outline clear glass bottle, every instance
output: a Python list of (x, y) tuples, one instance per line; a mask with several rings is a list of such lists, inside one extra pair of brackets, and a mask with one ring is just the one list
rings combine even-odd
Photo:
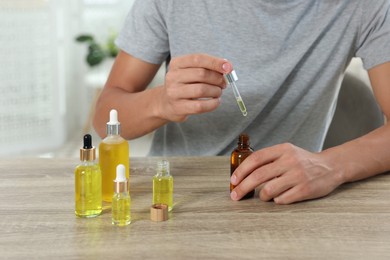
[(114, 225), (123, 226), (127, 225), (131, 223), (131, 201), (129, 191), (129, 183), (127, 178), (125, 174), (126, 170), (124, 165), (121, 164), (116, 167), (116, 178), (114, 181), (114, 193), (112, 199), (112, 224)]
[(171, 211), (173, 208), (173, 178), (170, 172), (169, 161), (165, 160), (157, 162), (157, 172), (153, 179), (153, 204), (166, 204), (168, 207), (168, 211)]
[(101, 173), (99, 165), (95, 161), (96, 158), (95, 147), (92, 146), (92, 136), (88, 134), (84, 136), (84, 142), (83, 146), (80, 150), (80, 158), (81, 164), (75, 168), (75, 214), (80, 217), (94, 217), (100, 215), (102, 211), (102, 184)]
[[(238, 139), (237, 147), (231, 154), (231, 171), (230, 176), (231, 176), (238, 166), (252, 153), (253, 153), (253, 149), (250, 146), (249, 136), (246, 134), (240, 134), (239, 138)], [(255, 190), (252, 190), (241, 199), (245, 199), (250, 198), (254, 196)], [(236, 187), (230, 183), (230, 193)]]
[(117, 111), (113, 109), (110, 112), (110, 120), (107, 124), (107, 135), (102, 141), (99, 146), (99, 160), (100, 166), (102, 173), (102, 184), (103, 200), (107, 202), (111, 202), (114, 192), (112, 182), (115, 178), (115, 174), (117, 165), (121, 164), (125, 166), (126, 172), (126, 178), (129, 178), (129, 145), (127, 141), (120, 136), (120, 123), (118, 122), (118, 118)]

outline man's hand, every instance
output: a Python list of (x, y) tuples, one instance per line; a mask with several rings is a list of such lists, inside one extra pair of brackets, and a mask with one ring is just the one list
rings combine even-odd
[(260, 199), (264, 201), (274, 200), (276, 204), (288, 204), (299, 201), (321, 197), (330, 193), (338, 186), (344, 182), (340, 172), (333, 168), (332, 164), (321, 154), (311, 153), (293, 145), (287, 143), (274, 146), (257, 151), (252, 154), (236, 169), (231, 178), (231, 183), (238, 186), (231, 193), (232, 200), (240, 200), (245, 194), (259, 186), (263, 185), (259, 195)]
[(185, 121), (189, 115), (209, 112), (214, 110), (220, 105), (220, 97), (222, 94), (222, 90), (226, 87), (226, 83), (223, 74), (232, 72), (232, 65), (226, 60), (204, 54), (192, 54), (173, 58), (170, 63), (169, 70), (167, 74), (158, 107), (159, 109), (158, 114), (165, 120), (178, 122)]
[[(230, 197), (234, 200), (239, 200), (248, 192), (259, 186), (263, 186), (259, 194), (261, 199), (265, 201), (272, 200), (279, 204), (287, 204), (299, 201), (321, 197), (327, 195), (342, 183), (360, 180), (388, 171), (390, 167), (390, 162), (387, 151), (390, 144), (390, 126), (388, 121), (385, 125), (363, 136), (340, 145), (330, 148), (319, 153), (311, 153), (290, 144), (282, 144), (260, 150), (251, 155), (236, 169), (231, 178), (232, 185), (238, 185), (232, 192)], [(375, 96), (385, 116), (389, 121), (390, 115), (390, 61), (371, 68), (368, 72)]]

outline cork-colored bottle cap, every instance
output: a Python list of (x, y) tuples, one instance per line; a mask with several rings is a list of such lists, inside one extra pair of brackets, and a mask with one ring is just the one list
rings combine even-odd
[(153, 204), (151, 207), (150, 211), (151, 215), (151, 220), (159, 222), (160, 221), (166, 221), (168, 218), (168, 206), (165, 204)]

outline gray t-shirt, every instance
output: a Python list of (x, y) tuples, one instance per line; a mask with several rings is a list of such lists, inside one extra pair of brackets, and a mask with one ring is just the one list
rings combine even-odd
[(341, 1), (331, 0), (193, 0), (137, 0), (134, 5), (117, 40), (117, 45), (124, 51), (147, 62), (160, 64), (166, 60), (169, 55), (173, 57), (194, 53), (204, 53), (228, 59), (233, 65), (239, 79), (237, 84), (247, 108), (249, 116), (243, 117), (236, 103), (232, 90), (228, 88), (223, 91), (222, 102), (219, 108), (212, 112), (199, 115), (190, 116), (187, 121), (180, 123), (169, 123), (156, 131), (150, 154), (166, 156), (181, 155), (229, 155), (236, 145), (239, 134), (243, 132), (249, 134), (252, 146), (255, 150), (283, 142), (290, 142), (309, 151), (320, 151), (333, 114), (338, 93), (344, 72), (352, 57), (361, 57), (366, 70), (390, 60), (390, 0), (345, 0)]

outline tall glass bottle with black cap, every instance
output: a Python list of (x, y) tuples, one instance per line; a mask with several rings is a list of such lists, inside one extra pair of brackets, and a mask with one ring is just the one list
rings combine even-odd
[(88, 134), (84, 136), (83, 146), (80, 150), (80, 158), (81, 164), (78, 165), (75, 170), (75, 214), (80, 217), (94, 217), (100, 215), (102, 211), (102, 184), (101, 173), (99, 165), (95, 160), (96, 158), (95, 147), (92, 146), (92, 136)]

